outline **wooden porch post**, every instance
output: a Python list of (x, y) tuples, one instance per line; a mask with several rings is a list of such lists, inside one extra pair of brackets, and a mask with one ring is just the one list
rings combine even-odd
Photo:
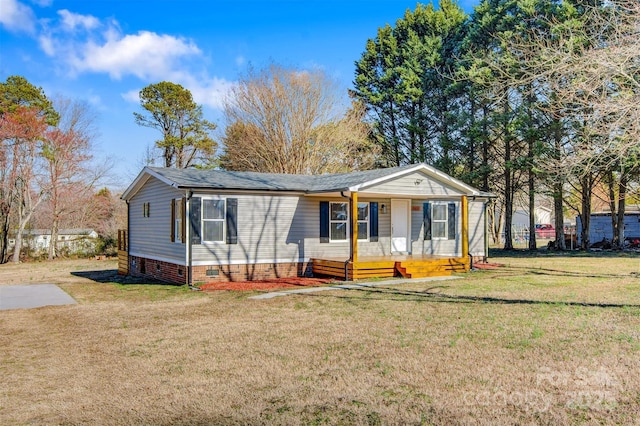
[(351, 259), (354, 264), (358, 261), (358, 199), (358, 194), (354, 191), (351, 198), (352, 202), (351, 225)]
[(462, 227), (461, 231), (462, 247), (462, 256), (465, 260), (469, 254), (469, 250), (468, 213), (468, 200), (466, 195), (461, 196), (461, 213)]

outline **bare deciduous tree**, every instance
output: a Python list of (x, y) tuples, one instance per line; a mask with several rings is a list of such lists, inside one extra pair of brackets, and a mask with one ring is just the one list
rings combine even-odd
[(5, 192), (7, 199), (2, 201), (8, 205), (7, 218), (10, 213), (15, 214), (17, 223), (13, 258), (13, 262), (19, 262), (23, 233), (36, 208), (43, 200), (48, 188), (43, 175), (40, 171), (39, 165), (40, 157), (40, 143), (47, 128), (46, 119), (37, 108), (19, 106), (13, 110), (0, 116), (0, 140), (4, 141), (3, 150), (0, 156), (0, 162), (3, 168), (3, 180), (8, 184)]
[(221, 159), (221, 165), (224, 169), (294, 174), (319, 174), (372, 168), (377, 150), (369, 140), (369, 128), (363, 120), (365, 110), (356, 102), (345, 114), (338, 86), (320, 71), (300, 71), (272, 65), (260, 71), (252, 70), (240, 80), (225, 106), (227, 125), (224, 141), (224, 153)]
[(100, 167), (90, 167), (91, 156), (91, 142), (95, 135), (94, 123), (95, 115), (86, 103), (57, 97), (54, 101), (54, 105), (60, 116), (60, 121), (57, 127), (48, 131), (42, 150), (42, 154), (45, 160), (46, 171), (50, 189), (47, 201), (49, 221), (47, 226), (51, 231), (51, 242), (49, 246), (48, 259), (54, 259), (57, 255), (57, 249), (56, 244), (61, 223), (82, 207), (85, 201), (92, 195), (95, 182), (104, 174), (105, 170)]

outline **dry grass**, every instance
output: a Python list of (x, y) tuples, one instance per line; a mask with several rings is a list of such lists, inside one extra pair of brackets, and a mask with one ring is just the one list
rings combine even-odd
[[(640, 258), (549, 257), (513, 258), (492, 259), (506, 265), (504, 269), (471, 273), (455, 281), (414, 283), (375, 289), (326, 292), (258, 301), (247, 299), (247, 292), (192, 292), (182, 287), (111, 283), (108, 274), (88, 274), (81, 271), (115, 268), (114, 262), (73, 261), (0, 267), (0, 283), (50, 282), (59, 284), (79, 301), (79, 305), (0, 312), (0, 424), (583, 424), (635, 424), (640, 414)], [(98, 276), (98, 282), (85, 277)]]

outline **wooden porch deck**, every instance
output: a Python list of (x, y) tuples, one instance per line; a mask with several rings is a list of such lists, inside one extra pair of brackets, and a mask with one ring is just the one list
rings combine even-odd
[(357, 262), (349, 262), (344, 258), (311, 258), (313, 275), (325, 275), (345, 279), (345, 270), (347, 275), (346, 279), (353, 280), (367, 278), (401, 276), (407, 278), (420, 278), (451, 275), (452, 272), (467, 272), (470, 267), (470, 259), (461, 257), (450, 257), (423, 255), (395, 255), (391, 256), (360, 256)]

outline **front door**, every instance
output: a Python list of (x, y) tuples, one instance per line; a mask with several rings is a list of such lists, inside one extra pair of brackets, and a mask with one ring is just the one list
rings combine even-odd
[(391, 249), (392, 253), (410, 253), (409, 244), (410, 240), (409, 236), (410, 222), (410, 200), (391, 200)]

